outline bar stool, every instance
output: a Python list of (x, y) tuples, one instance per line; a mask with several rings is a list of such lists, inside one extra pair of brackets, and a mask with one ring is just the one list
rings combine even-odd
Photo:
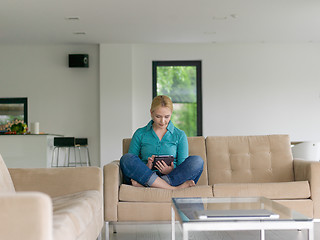
[[(78, 164), (76, 164), (77, 159), (76, 157), (75, 142), (75, 138), (73, 137), (55, 137), (54, 140), (54, 146), (52, 154), (52, 158), (51, 167), (71, 167), (73, 163), (74, 167)], [(71, 160), (73, 157), (73, 162)], [(73, 155), (72, 153), (73, 150)]]
[[(88, 138), (62, 137), (54, 137), (54, 146), (52, 154), (52, 158), (51, 167), (68, 167), (87, 166), (91, 166), (88, 145)], [(85, 161), (82, 160), (85, 159)]]
[[(75, 138), (75, 146), (78, 150), (79, 156), (80, 161), (79, 162), (82, 167), (84, 163), (85, 166), (91, 166), (90, 158), (89, 154), (88, 143), (88, 139), (86, 138)], [(81, 160), (84, 159), (85, 159), (85, 161)], [(83, 159), (82, 157), (83, 155)]]

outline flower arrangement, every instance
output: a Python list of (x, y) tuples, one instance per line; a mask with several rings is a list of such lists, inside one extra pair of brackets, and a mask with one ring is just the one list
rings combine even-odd
[(5, 134), (23, 134), (27, 133), (28, 128), (26, 122), (25, 124), (23, 120), (17, 120), (17, 119), (13, 121), (6, 124), (5, 127), (7, 131)]

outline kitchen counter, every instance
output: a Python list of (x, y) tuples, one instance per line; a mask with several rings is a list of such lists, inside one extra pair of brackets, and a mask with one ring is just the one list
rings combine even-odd
[(62, 136), (57, 134), (28, 134), (24, 135), (0, 135), (0, 152), (8, 168), (46, 168), (51, 166), (52, 155), (53, 145), (53, 141), (54, 137)]

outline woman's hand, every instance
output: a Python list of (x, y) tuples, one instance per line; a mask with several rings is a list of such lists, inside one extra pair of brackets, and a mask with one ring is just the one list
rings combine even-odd
[(148, 158), (148, 160), (147, 164), (146, 164), (149, 169), (152, 169), (154, 159), (155, 155), (152, 155), (152, 156)]
[(157, 162), (156, 163), (155, 169), (156, 167), (159, 171), (160, 172), (165, 175), (169, 174), (174, 168), (174, 164), (173, 161), (169, 167), (164, 161), (159, 161)]

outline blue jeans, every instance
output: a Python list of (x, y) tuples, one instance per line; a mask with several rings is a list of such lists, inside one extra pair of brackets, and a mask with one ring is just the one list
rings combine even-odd
[(202, 173), (204, 164), (203, 159), (199, 156), (189, 156), (185, 161), (175, 168), (167, 175), (163, 175), (158, 172), (154, 172), (147, 167), (141, 160), (139, 157), (133, 154), (127, 153), (121, 157), (120, 162), (120, 167), (124, 176), (124, 180), (126, 184), (131, 184), (130, 178), (145, 186), (151, 186), (158, 176), (165, 180), (169, 185), (173, 186), (177, 186), (183, 183), (188, 180), (192, 180), (197, 183)]

